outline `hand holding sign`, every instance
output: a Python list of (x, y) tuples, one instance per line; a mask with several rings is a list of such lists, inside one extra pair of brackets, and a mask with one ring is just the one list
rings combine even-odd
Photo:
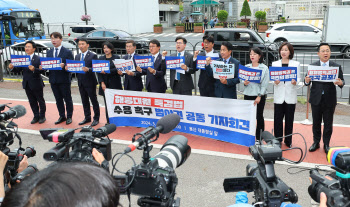
[(194, 52), (194, 58), (198, 58), (197, 57), (199, 53), (198, 49), (197, 51)]
[(66, 64), (62, 63), (60, 64), (61, 68), (64, 68), (66, 66), (64, 65)]
[(88, 72), (89, 70), (90, 69), (86, 67), (82, 67), (82, 69), (84, 72)]
[(182, 63), (181, 67), (183, 70), (187, 70), (188, 69), (187, 65), (183, 64)]
[(343, 84), (342, 80), (339, 78), (338, 77), (334, 83), (335, 85), (342, 86)]
[(28, 66), (29, 70), (34, 71), (35, 67), (32, 65), (30, 65)]
[(297, 81), (296, 83), (295, 79), (292, 79), (291, 84), (296, 85)]
[(227, 83), (227, 79), (225, 78), (220, 78), (220, 81), (221, 83), (226, 85)]
[(167, 51), (163, 51), (162, 54), (163, 58), (164, 57), (167, 55)]
[(14, 66), (11, 62), (8, 67), (9, 67), (10, 71), (11, 70), (15, 67)]
[[(137, 65), (136, 70), (141, 73), (142, 71), (142, 69), (138, 66)], [(129, 74), (128, 73), (128, 75), (129, 75)]]
[[(118, 69), (118, 73), (120, 76), (123, 75), (123, 72), (119, 70)], [(129, 72), (132, 73), (134, 72)]]
[(43, 70), (42, 65), (40, 65), (39, 68), (41, 70)]
[(206, 60), (206, 65), (209, 65), (211, 62), (211, 57), (207, 57)]
[(249, 85), (250, 81), (246, 80), (245, 79), (244, 84), (245, 86)]
[(155, 74), (156, 72), (156, 70), (149, 67), (148, 69), (150, 73)]

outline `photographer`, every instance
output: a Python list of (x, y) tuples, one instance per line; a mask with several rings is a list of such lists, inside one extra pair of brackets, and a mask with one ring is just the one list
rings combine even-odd
[(98, 162), (101, 167), (105, 169), (109, 172), (109, 164), (108, 162), (105, 158), (101, 152), (100, 152), (95, 148), (93, 148), (92, 153), (92, 155), (96, 162)]
[[(8, 155), (7, 157), (3, 152), (0, 151), (0, 172), (4, 172), (5, 167), (8, 159)], [(0, 173), (0, 201), (1, 203), (5, 195), (4, 184), (4, 177), (3, 173)]]
[(80, 162), (70, 163), (72, 162), (61, 162), (37, 173), (27, 178), (17, 186), (11, 189), (4, 199), (1, 207), (8, 207), (12, 206), (23, 207), (29, 207), (33, 206), (37, 207), (64, 206), (74, 207), (75, 206), (90, 206), (111, 207), (115, 207), (119, 205), (119, 193), (115, 181), (106, 170), (104, 170), (100, 167), (86, 163)]

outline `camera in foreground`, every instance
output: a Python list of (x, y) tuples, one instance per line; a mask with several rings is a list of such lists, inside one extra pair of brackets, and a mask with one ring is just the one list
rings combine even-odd
[(273, 207), (280, 206), (284, 202), (290, 202), (295, 203), (298, 201), (298, 197), (294, 190), (285, 184), (280, 178), (275, 175), (274, 164), (276, 160), (282, 160), (282, 152), (279, 141), (268, 132), (264, 131), (261, 136), (267, 144), (260, 143), (250, 147), (249, 150), (251, 154), (258, 163), (247, 164), (246, 171), (247, 177), (230, 178), (226, 178), (223, 184), (225, 192), (237, 192), (241, 191), (254, 192), (255, 204), (259, 204), (261, 206), (266, 206)]
[[(92, 163), (96, 163), (92, 155), (92, 149), (95, 148), (101, 152), (104, 156), (107, 161), (111, 160), (111, 141), (108, 137), (104, 137), (116, 130), (116, 126), (114, 124), (110, 124), (95, 130), (90, 126), (86, 126), (81, 129), (79, 133), (75, 133), (75, 129), (65, 129), (61, 128), (45, 129), (41, 129), (40, 132), (44, 140), (49, 140), (47, 141), (58, 143), (56, 146), (44, 153), (44, 159), (47, 161), (80, 161)], [(71, 147), (73, 150), (69, 151)]]
[(333, 165), (332, 167), (336, 172), (325, 176), (320, 174), (317, 169), (310, 170), (310, 176), (312, 180), (312, 184), (309, 186), (308, 191), (313, 200), (320, 203), (320, 193), (323, 192), (327, 195), (327, 207), (350, 207), (350, 148), (346, 147), (331, 147), (327, 155), (327, 159), (329, 163)]

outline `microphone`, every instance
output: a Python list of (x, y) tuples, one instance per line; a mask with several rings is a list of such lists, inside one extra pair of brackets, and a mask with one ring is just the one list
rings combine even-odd
[(26, 113), (26, 108), (24, 106), (20, 105), (15, 105), (17, 106), (12, 107), (7, 111), (0, 114), (0, 121), (5, 120), (7, 120), (13, 118), (18, 118), (24, 116)]
[(92, 135), (95, 137), (101, 137), (106, 136), (114, 132), (116, 129), (117, 128), (115, 124), (108, 124), (104, 126), (99, 128), (92, 132)]
[(134, 142), (127, 147), (124, 151), (124, 153), (128, 153), (135, 150), (139, 146), (144, 144), (144, 143), (160, 133), (164, 134), (168, 133), (174, 129), (179, 123), (180, 122), (180, 118), (181, 117), (176, 114), (168, 114), (160, 119), (157, 123), (156, 127), (149, 127), (145, 130), (140, 133), (142, 136)]
[(274, 144), (280, 146), (281, 146), (280, 142), (275, 138), (277, 137), (274, 137), (271, 133), (267, 131), (263, 131), (261, 134), (261, 138), (268, 144)]

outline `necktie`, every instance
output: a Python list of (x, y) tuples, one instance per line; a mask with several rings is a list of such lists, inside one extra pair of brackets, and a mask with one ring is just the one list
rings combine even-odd
[(153, 64), (154, 63), (156, 59), (155, 60), (155, 56), (152, 56), (153, 60)]
[(227, 61), (224, 59), (224, 63), (225, 65)]
[(84, 59), (84, 53), (82, 53), (81, 61), (85, 60)]
[[(180, 80), (180, 73), (178, 71), (177, 74), (176, 72), (177, 78), (175, 79)], [(180, 51), (178, 54), (178, 57), (182, 56), (181, 55)]]
[(325, 63), (323, 63), (322, 66), (327, 66), (327, 64)]
[(57, 59), (58, 55), (58, 48), (55, 48), (55, 56)]
[(131, 59), (131, 55), (129, 53), (128, 58), (129, 59)]

